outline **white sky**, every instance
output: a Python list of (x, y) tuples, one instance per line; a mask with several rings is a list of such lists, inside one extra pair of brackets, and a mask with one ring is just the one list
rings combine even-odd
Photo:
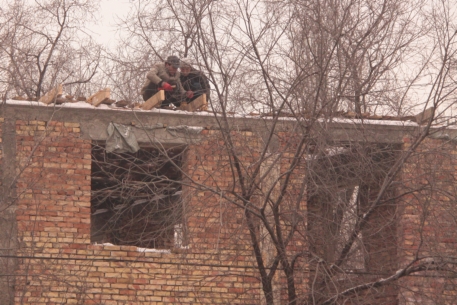
[(115, 43), (115, 39), (113, 39), (116, 34), (117, 29), (115, 25), (116, 21), (120, 17), (125, 16), (129, 11), (132, 4), (127, 0), (101, 0), (100, 3), (100, 18), (96, 22), (98, 23), (91, 28), (91, 30), (94, 31), (94, 38), (100, 43), (102, 43), (107, 46)]
[[(95, 40), (104, 45), (114, 45), (115, 41), (116, 30), (115, 23), (118, 18), (126, 15), (129, 11), (132, 5), (131, 0), (99, 0), (99, 12), (96, 17), (92, 24), (88, 25), (88, 27)], [(0, 6), (5, 5), (12, 0), (0, 0)], [(36, 0), (26, 0), (26, 3), (33, 4)], [(94, 0), (95, 3), (98, 0)]]

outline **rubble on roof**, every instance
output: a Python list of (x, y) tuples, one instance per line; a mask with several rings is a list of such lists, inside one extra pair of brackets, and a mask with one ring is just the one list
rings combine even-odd
[[(53, 104), (59, 105), (66, 104), (75, 104), (79, 102), (85, 102), (95, 107), (103, 105), (119, 108), (126, 108), (142, 110), (149, 110), (160, 107), (161, 103), (165, 99), (163, 90), (161, 90), (147, 101), (143, 103), (136, 103), (125, 100), (116, 101), (110, 97), (110, 88), (100, 90), (92, 95), (87, 99), (84, 97), (74, 97), (70, 95), (63, 95), (62, 86), (60, 85), (48, 92), (43, 96), (38, 99), (31, 99), (21, 96), (15, 97), (11, 100), (36, 102), (36, 101), (45, 103), (46, 105)], [(352, 111), (338, 111), (333, 114), (333, 118), (388, 121), (407, 121), (414, 122), (418, 124), (426, 124), (434, 116), (435, 108), (431, 107), (416, 115), (404, 116), (399, 116), (379, 115), (367, 113), (358, 114)], [(183, 102), (180, 107), (170, 107), (161, 109), (178, 110), (193, 112), (199, 111), (209, 112), (205, 94), (204, 94), (190, 104)], [(274, 113), (267, 113), (251, 112), (247, 116), (256, 117), (273, 117)], [(278, 117), (291, 118), (296, 117), (297, 113), (290, 113), (282, 111)], [(303, 113), (299, 115), (304, 118), (311, 118), (311, 114)], [(224, 112), (228, 115), (236, 115), (236, 112)]]
[[(95, 107), (102, 105), (112, 105), (121, 108), (129, 108), (147, 110), (160, 107), (161, 103), (165, 98), (165, 94), (163, 90), (161, 90), (145, 102), (143, 103), (135, 103), (124, 100), (117, 101), (111, 98), (111, 91), (108, 87), (100, 90), (93, 94), (89, 98), (83, 97), (78, 97), (76, 98), (70, 95), (64, 95), (62, 85), (57, 86), (38, 99), (33, 98), (31, 99), (21, 96), (14, 97), (12, 100), (25, 101), (36, 101), (41, 102), (47, 105), (51, 104), (60, 105), (67, 103), (75, 103), (83, 101)], [(168, 109), (176, 110), (180, 110), (192, 112), (199, 111), (205, 111), (208, 109), (207, 105), (206, 94), (203, 94), (189, 104), (184, 101), (178, 108), (172, 107)]]

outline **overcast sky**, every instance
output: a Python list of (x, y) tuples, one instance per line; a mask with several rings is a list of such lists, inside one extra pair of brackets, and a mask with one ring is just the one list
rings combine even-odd
[(117, 17), (125, 16), (128, 12), (132, 4), (127, 0), (101, 0), (100, 3), (100, 14), (101, 18), (98, 20), (98, 24), (91, 28), (98, 37), (98, 41), (106, 45), (114, 42), (113, 38), (116, 33), (116, 29), (115, 24)]

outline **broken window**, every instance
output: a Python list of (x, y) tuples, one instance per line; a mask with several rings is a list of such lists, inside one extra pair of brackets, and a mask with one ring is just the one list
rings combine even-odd
[[(348, 186), (332, 189), (319, 189), (313, 195), (309, 195), (308, 201), (309, 205), (310, 213), (308, 228), (311, 234), (311, 245), (313, 252), (323, 259), (328, 262), (333, 262), (338, 259), (338, 255), (351, 237), (352, 231), (359, 216), (360, 211), (359, 194), (359, 186), (352, 187)], [(362, 234), (359, 234), (356, 240), (350, 250), (345, 261), (345, 267), (354, 270), (364, 270), (365, 268)]]
[(94, 144), (92, 148), (91, 203), (91, 243), (111, 243), (117, 245), (130, 245), (147, 248), (168, 249), (174, 246), (184, 247), (185, 226), (183, 222), (183, 206), (181, 194), (181, 166), (184, 149), (181, 147), (168, 149), (142, 148), (135, 153), (108, 153), (102, 145)]
[[(396, 148), (389, 145), (353, 145), (345, 147), (326, 147), (308, 156), (307, 188), (309, 216), (308, 221), (308, 227), (310, 239), (310, 248), (315, 258), (325, 261), (329, 265), (338, 262), (340, 268), (354, 272), (374, 271), (388, 265), (394, 267), (395, 248), (389, 246), (396, 235), (395, 204), (388, 199), (394, 195), (394, 189), (385, 192), (375, 208), (370, 211), (369, 217), (362, 221), (362, 219), (372, 203), (378, 196), (383, 179), (395, 160)], [(364, 223), (361, 229), (356, 229), (360, 223)], [(384, 265), (378, 263), (382, 261)]]

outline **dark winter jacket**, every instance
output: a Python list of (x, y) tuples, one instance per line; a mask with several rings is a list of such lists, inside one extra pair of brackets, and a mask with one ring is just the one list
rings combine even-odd
[(202, 72), (195, 69), (191, 67), (191, 72), (186, 76), (181, 74), (180, 77), (181, 83), (184, 88), (184, 90), (189, 91), (194, 91), (194, 99), (204, 93), (206, 93), (206, 98), (209, 99), (210, 95), (210, 87), (209, 82), (206, 76)]

